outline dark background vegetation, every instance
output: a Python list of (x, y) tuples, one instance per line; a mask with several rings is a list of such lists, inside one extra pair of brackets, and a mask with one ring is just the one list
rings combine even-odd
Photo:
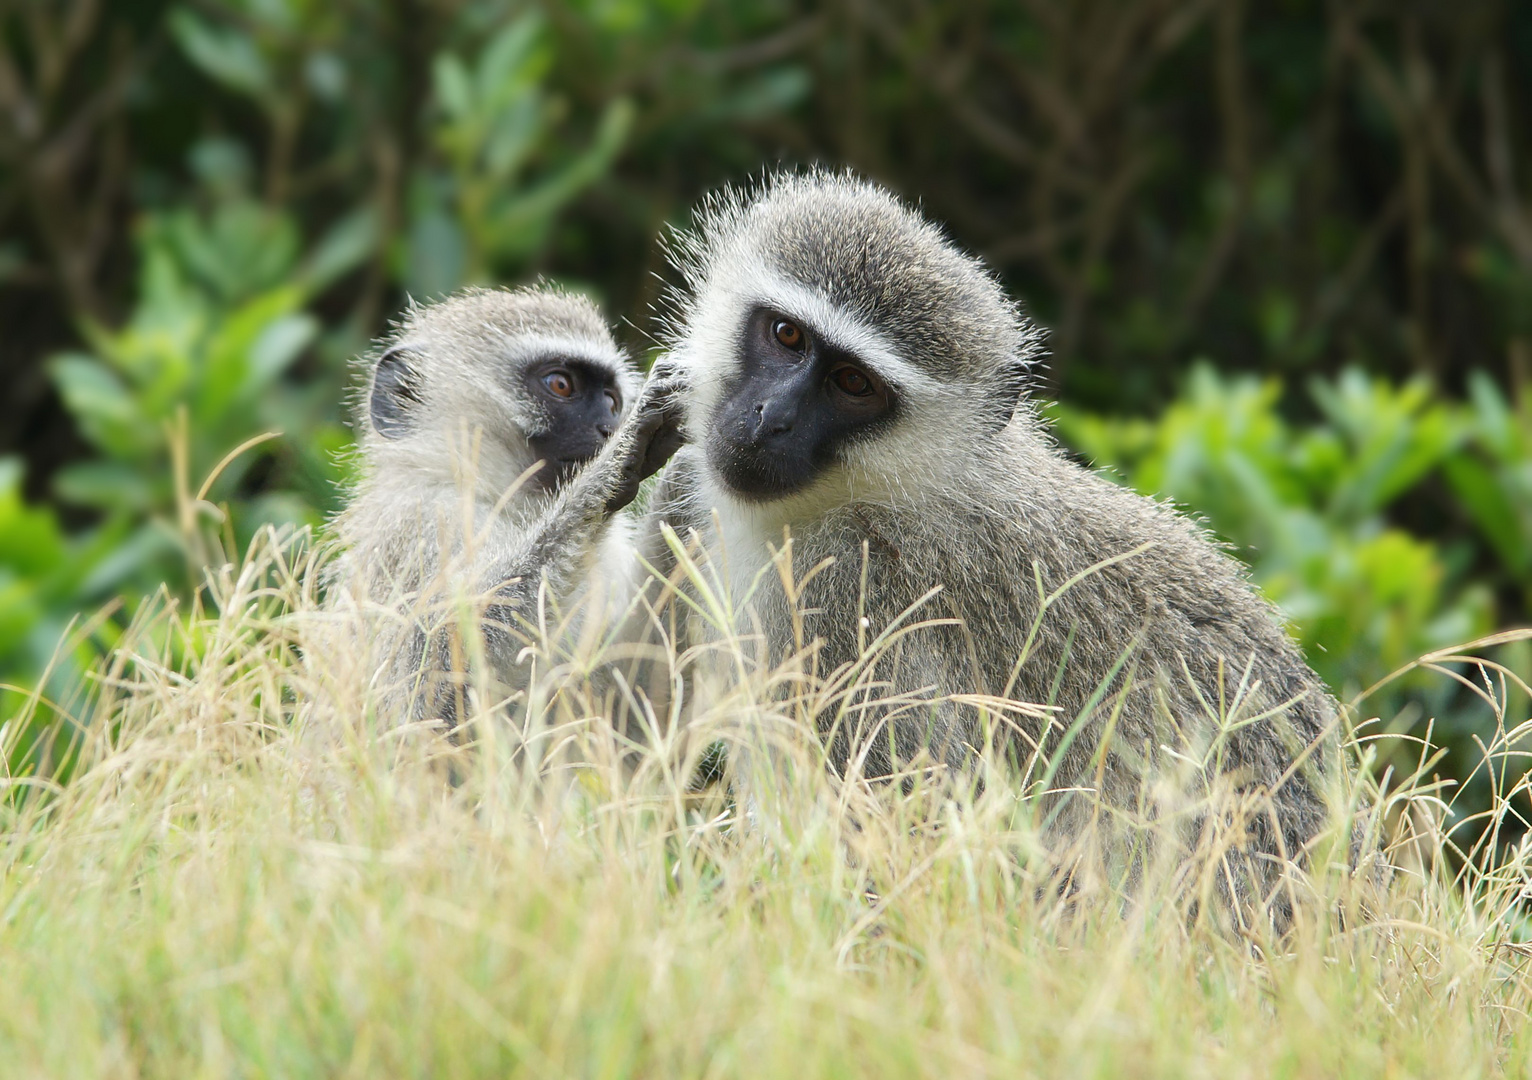
[[(320, 522), (345, 479), (345, 366), (404, 303), (472, 283), (547, 277), (593, 292), (643, 356), (663, 268), (656, 236), (712, 187), (782, 164), (848, 165), (901, 191), (992, 264), (1053, 334), (1046, 384), (1065, 442), (1083, 457), (1203, 515), (1289, 614), (1314, 663), (1345, 698), (1425, 651), (1528, 620), (1532, 588), (1532, 6), (1518, 0), (1267, 0), (834, 0), (830, 2), (655, 0), (0, 0), (0, 681), (32, 686), (65, 638), (46, 685), (59, 696), (161, 582), (184, 596), (212, 558), (194, 526), (206, 522), (237, 546), (264, 522)], [(1413, 677), (1366, 699), (1361, 713), (1417, 733), (1435, 715), (1461, 775), (1488, 714), (1445, 680)], [(284, 433), (223, 461), (236, 446), (273, 430)], [(1527, 672), (1532, 656), (1510, 649), (1501, 658)], [(23, 700), (0, 697), (0, 723)]]

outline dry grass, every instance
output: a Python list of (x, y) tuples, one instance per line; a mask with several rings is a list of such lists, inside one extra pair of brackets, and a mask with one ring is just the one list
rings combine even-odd
[[(586, 660), (539, 658), (548, 704), (526, 731), (478, 716), (472, 750), (425, 728), (379, 730), (365, 664), (312, 643), (335, 639), (312, 595), (314, 560), (301, 546), (267, 534), (241, 566), (221, 572), (193, 611), (148, 604), (79, 707), (88, 724), (77, 771), (65, 787), (17, 778), (0, 810), (0, 1039), (5, 1075), (542, 1076), (1195, 1076), (1490, 1075), (1532, 1067), (1526, 946), (1521, 943), (1529, 849), (1452, 853), (1426, 747), (1416, 777), (1391, 778), (1369, 815), (1400, 868), (1386, 886), (1317, 850), (1312, 873), (1293, 872), (1296, 924), (1286, 938), (1221, 926), (1199, 902), (1217, 853), (1156, 860), (1130, 901), (1107, 874), (1078, 874), (1070, 889), (1058, 888), (1059, 858), (1038, 841), (1039, 801), (992, 768), (983, 795), (920, 776), (909, 787), (830, 779), (804, 719), (833, 686), (751, 664), (749, 638), (725, 636), (719, 647), (740, 673), (686, 728), (621, 747), (581, 676)], [(1486, 759), (1501, 771), (1500, 815), (1528, 799), (1515, 751), (1523, 732), (1504, 712), (1510, 677), (1443, 656), (1425, 659), (1469, 678), (1500, 706)], [(696, 761), (717, 742), (729, 747), (736, 793), (688, 790)]]

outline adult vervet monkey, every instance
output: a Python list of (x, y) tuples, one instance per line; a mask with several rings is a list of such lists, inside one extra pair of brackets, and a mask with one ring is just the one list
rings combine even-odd
[(453, 594), (490, 598), (482, 614), (482, 645), (496, 693), (511, 693), (526, 677), (520, 657), (536, 620), (539, 588), (566, 607), (585, 600), (607, 616), (624, 602), (633, 577), (631, 527), (617, 512), (633, 500), (640, 482), (659, 468), (680, 442), (674, 388), (661, 376), (644, 387), (590, 300), (546, 287), (515, 290), (469, 290), (438, 303), (412, 308), (369, 366), (359, 425), (361, 478), (336, 528), (347, 549), (337, 572), (338, 595), (415, 608), (407, 630), (384, 642), (380, 673), (402, 719), (440, 718), (453, 725), (464, 712), (469, 658), (479, 650), (461, 638)]
[[(774, 661), (793, 649), (794, 629), (784, 592), (768, 565), (789, 530), (796, 576), (828, 560), (801, 600), (804, 634), (819, 641), (817, 668), (824, 675), (854, 663), (865, 643), (904, 619), (956, 619), (915, 631), (878, 663), (876, 676), (929, 705), (821, 716), (834, 766), (887, 774), (923, 752), (956, 770), (968, 766), (985, 738), (980, 710), (954, 696), (988, 694), (1056, 707), (1052, 719), (1017, 713), (995, 735), (1023, 762), (1040, 746), (1055, 789), (1089, 788), (1109, 811), (1136, 807), (1147, 779), (1197, 761), (1196, 790), (1225, 785), (1237, 797), (1270, 795), (1266, 811), (1251, 815), (1236, 849), (1240, 894), (1267, 891), (1269, 860), (1298, 855), (1329, 819), (1324, 789), (1340, 769), (1335, 704), (1238, 564), (1172, 508), (1125, 490), (1062, 456), (1024, 392), (1042, 337), (983, 265), (886, 191), (851, 176), (816, 173), (773, 177), (754, 190), (727, 191), (703, 206), (697, 229), (674, 244), (673, 261), (683, 280), (669, 330), (672, 359), (689, 380), (687, 445), (668, 469), (653, 520), (700, 534), (740, 598), (758, 581), (752, 606)], [(1097, 798), (1058, 795), (1055, 829), (1077, 829)]]

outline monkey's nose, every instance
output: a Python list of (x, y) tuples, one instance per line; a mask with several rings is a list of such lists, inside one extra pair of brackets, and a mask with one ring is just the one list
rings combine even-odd
[(768, 414), (768, 404), (775, 405), (775, 403), (759, 403), (755, 406), (757, 435), (777, 435), (786, 433), (792, 430), (793, 418), (791, 409), (773, 407)]
[(611, 437), (615, 429), (611, 424), (596, 424), (596, 430), (604, 440)]

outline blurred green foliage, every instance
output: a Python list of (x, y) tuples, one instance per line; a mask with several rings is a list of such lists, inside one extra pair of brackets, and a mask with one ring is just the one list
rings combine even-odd
[[(84, 667), (162, 583), (183, 598), (264, 523), (317, 523), (333, 510), (346, 471), (345, 372), (407, 298), (545, 273), (587, 290), (634, 323), (622, 332), (638, 351), (663, 264), (655, 237), (716, 182), (743, 179), (779, 161), (850, 164), (912, 196), (994, 266), (1053, 331), (1051, 377), (1063, 441), (1123, 480), (1199, 513), (1286, 612), (1319, 671), (1346, 697), (1428, 650), (1527, 618), (1532, 608), (1532, 274), (1532, 85), (1513, 76), (1532, 64), (1532, 7), (1505, 0), (1459, 8), (1288, 0), (1269, 5), (1171, 0), (797, 2), (793, 0), (136, 0), (0, 3), (0, 361), (12, 381), (0, 404), (0, 682), (33, 686), (66, 705)], [(1480, 719), (1438, 679), (1395, 684), (1364, 707), (1399, 721), (1452, 712), (1465, 732)], [(18, 714), (15, 692), (0, 698), (0, 722)], [(54, 659), (71, 618), (88, 616)]]
[[(1063, 442), (1118, 480), (1187, 508), (1251, 568), (1252, 579), (1282, 608), (1311, 662), (1342, 700), (1358, 702), (1358, 719), (1382, 718), (1383, 730), (1400, 731), (1435, 717), (1437, 739), (1455, 753), (1449, 764), (1461, 772), (1473, 767), (1473, 739), (1493, 719), (1452, 682), (1419, 669), (1374, 691), (1374, 684), (1425, 654), (1487, 635), (1498, 623), (1496, 592), (1523, 606), (1532, 601), (1532, 487), (1532, 444), (1532, 394), (1511, 403), (1487, 376), (1474, 375), (1468, 402), (1444, 400), (1423, 377), (1396, 386), (1350, 367), (1334, 379), (1314, 378), (1307, 387), (1316, 420), (1298, 425), (1284, 418), (1281, 380), (1222, 375), (1205, 362), (1194, 366), (1178, 399), (1156, 419), (1108, 418), (1058, 404), (1050, 408)], [(1409, 503), (1434, 506), (1472, 526), (1466, 536), (1421, 535), (1390, 522), (1390, 511)], [(1532, 671), (1532, 653), (1522, 641), (1499, 658), (1514, 671)], [(1392, 748), (1402, 761), (1417, 756), (1408, 745)]]
[[(1442, 401), (1423, 378), (1397, 386), (1350, 368), (1334, 379), (1313, 379), (1308, 394), (1322, 418), (1301, 426), (1283, 418), (1280, 380), (1222, 376), (1203, 363), (1192, 370), (1182, 397), (1157, 419), (1123, 420), (1054, 407), (1064, 442), (1133, 487), (1158, 494), (1202, 516), (1209, 528), (1251, 566), (1253, 578), (1284, 610), (1314, 664), (1337, 692), (1348, 699), (1426, 652), (1484, 635), (1496, 621), (1494, 585), (1532, 597), (1527, 559), (1496, 559), (1498, 551), (1532, 551), (1532, 519), (1513, 508), (1526, 505), (1527, 431), (1532, 431), (1531, 400), (1513, 407), (1489, 380), (1475, 377), (1471, 403)], [(1434, 483), (1478, 531), (1474, 539), (1445, 542), (1390, 524), (1387, 511), (1403, 502), (1427, 498)], [(1486, 565), (1498, 572), (1486, 581)]]

